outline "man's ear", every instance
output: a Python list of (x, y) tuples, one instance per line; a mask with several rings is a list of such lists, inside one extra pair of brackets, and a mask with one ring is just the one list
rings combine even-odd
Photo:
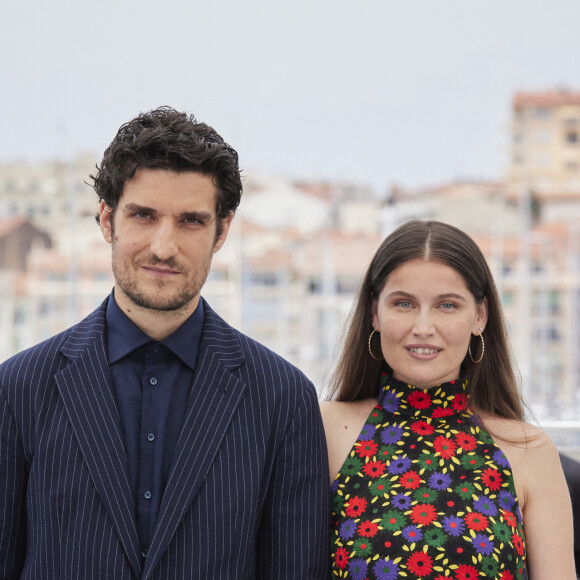
[(112, 214), (112, 210), (103, 199), (100, 204), (99, 213), (100, 228), (104, 238), (108, 243), (112, 243), (113, 237)]
[(230, 214), (225, 218), (221, 218), (221, 225), (222, 229), (221, 233), (217, 238), (213, 249), (213, 253), (216, 253), (223, 245), (227, 237), (229, 230), (231, 224), (234, 217), (234, 213), (230, 211)]

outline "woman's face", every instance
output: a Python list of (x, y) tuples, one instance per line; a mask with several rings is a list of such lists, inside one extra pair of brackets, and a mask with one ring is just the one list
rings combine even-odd
[(487, 303), (485, 299), (481, 304), (477, 304), (473, 295), (468, 289), (462, 276), (452, 268), (442, 263), (416, 259), (405, 263), (391, 272), (379, 296), (373, 303), (373, 321), (375, 329), (380, 332), (382, 353), (392, 370), (395, 378), (418, 388), (429, 388), (460, 377), (460, 366), (466, 355), (472, 334), (479, 335), (485, 327), (487, 319)]

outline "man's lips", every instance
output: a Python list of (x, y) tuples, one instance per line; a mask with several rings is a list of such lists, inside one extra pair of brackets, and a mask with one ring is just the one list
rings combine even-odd
[(145, 265), (141, 267), (148, 272), (155, 275), (162, 276), (169, 276), (176, 275), (180, 274), (180, 271), (169, 268), (165, 268), (157, 266)]

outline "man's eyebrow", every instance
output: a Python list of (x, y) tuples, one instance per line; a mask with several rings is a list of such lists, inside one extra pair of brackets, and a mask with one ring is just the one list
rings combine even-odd
[[(195, 219), (204, 224), (213, 222), (214, 217), (210, 212), (204, 211), (188, 211), (180, 214), (180, 219)], [(143, 212), (154, 216), (158, 215), (158, 211), (156, 209), (131, 202), (126, 204), (123, 208), (123, 210), (131, 213), (136, 213)]]
[(214, 218), (210, 212), (202, 211), (191, 211), (189, 212), (185, 212), (180, 215), (181, 219), (194, 219), (199, 221), (203, 223), (211, 223)]
[(156, 215), (157, 213), (158, 212), (154, 209), (146, 206), (139, 205), (134, 203), (127, 203), (123, 208), (124, 211), (135, 212), (144, 212)]

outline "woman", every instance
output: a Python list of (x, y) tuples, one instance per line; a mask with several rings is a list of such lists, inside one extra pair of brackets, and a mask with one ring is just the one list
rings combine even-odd
[(556, 448), (545, 433), (523, 421), (524, 407), (516, 382), (498, 294), (485, 259), (471, 238), (455, 227), (438, 222), (411, 221), (398, 228), (381, 245), (368, 268), (351, 315), (343, 351), (332, 381), (332, 401), (321, 404), (329, 451), (333, 504), (332, 529), (332, 577), (388, 580), (406, 578), (470, 580), (475, 578), (575, 580), (570, 500)]

